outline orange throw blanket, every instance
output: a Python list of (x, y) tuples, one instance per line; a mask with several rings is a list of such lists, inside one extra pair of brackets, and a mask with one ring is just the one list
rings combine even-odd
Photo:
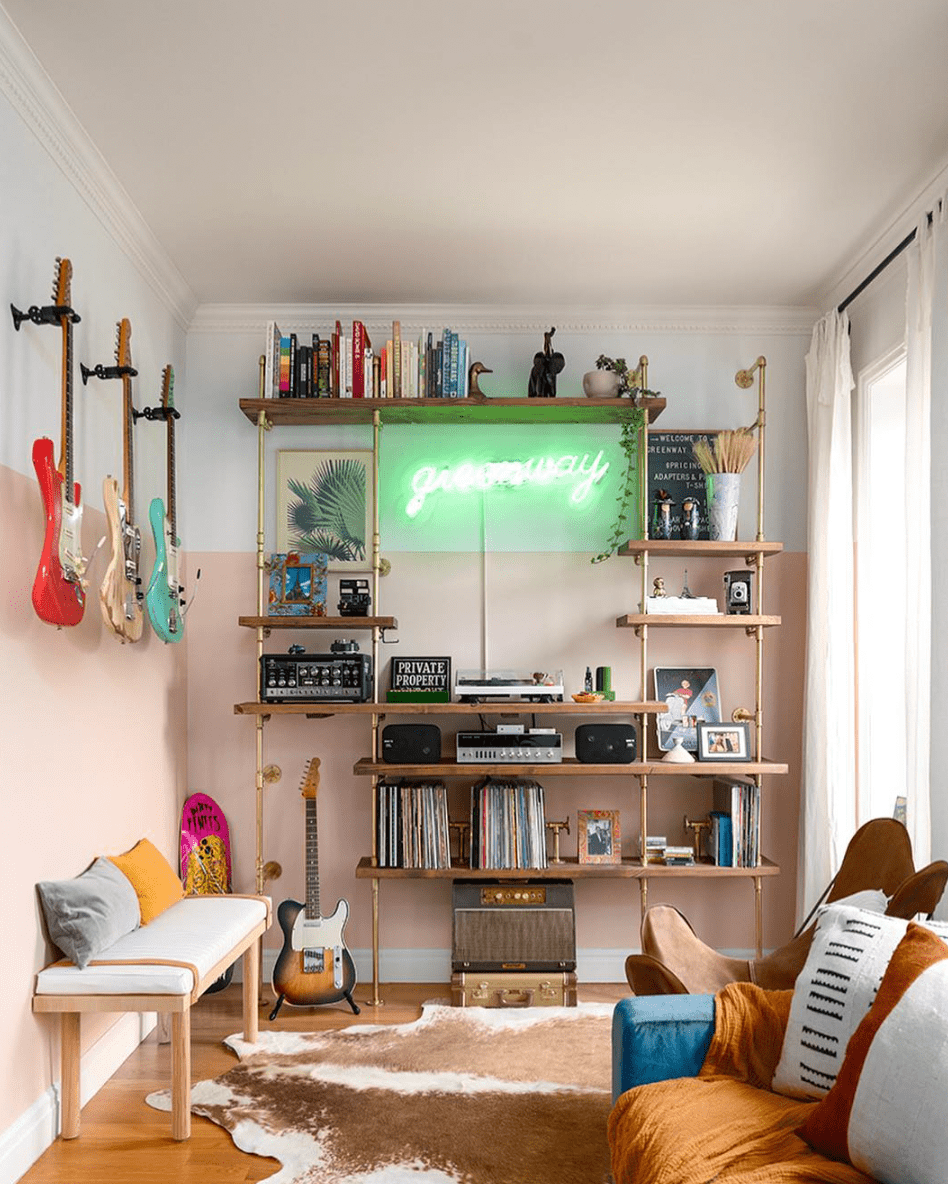
[(715, 1033), (699, 1076), (649, 1084), (631, 1089), (621, 1096), (610, 1115), (608, 1133), (615, 1184), (774, 1184), (867, 1184), (870, 1178), (846, 1164), (834, 1162), (814, 1151), (795, 1134), (813, 1103), (796, 1101), (770, 1092), (770, 1084), (780, 1055), (792, 991), (764, 991), (750, 983), (732, 983), (716, 995)]

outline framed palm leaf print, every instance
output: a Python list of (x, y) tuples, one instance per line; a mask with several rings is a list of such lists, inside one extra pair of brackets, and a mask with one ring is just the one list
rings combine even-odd
[(323, 552), (328, 558), (328, 571), (370, 570), (373, 512), (373, 451), (307, 451), (287, 450), (277, 452), (277, 518), (276, 551)]

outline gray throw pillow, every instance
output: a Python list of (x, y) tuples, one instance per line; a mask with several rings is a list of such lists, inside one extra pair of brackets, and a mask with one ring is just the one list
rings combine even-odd
[(121, 937), (138, 927), (140, 923), (140, 909), (137, 895), (130, 881), (110, 860), (100, 856), (83, 874), (70, 880), (39, 882), (37, 886), (50, 938), (61, 951), (81, 969)]

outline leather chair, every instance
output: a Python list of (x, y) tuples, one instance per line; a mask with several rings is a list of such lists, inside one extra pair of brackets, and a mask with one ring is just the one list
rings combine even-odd
[[(804, 965), (815, 928), (815, 921), (786, 944), (762, 959), (750, 960), (725, 957), (700, 940), (685, 917), (672, 906), (658, 905), (647, 908), (641, 924), (641, 954), (628, 956), (625, 967), (628, 981), (635, 995), (674, 994), (713, 994), (733, 981), (750, 981), (766, 989), (790, 989)], [(885, 914), (907, 919), (934, 911), (948, 883), (948, 862), (936, 861), (916, 873), (913, 863), (910, 838), (904, 826), (894, 819), (882, 818), (870, 820), (857, 831), (849, 843), (841, 865), (823, 898), (827, 904), (868, 889), (880, 889), (889, 899)]]

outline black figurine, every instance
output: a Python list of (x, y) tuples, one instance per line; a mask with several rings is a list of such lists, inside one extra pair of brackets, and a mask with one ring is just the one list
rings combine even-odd
[(544, 350), (535, 354), (533, 366), (529, 379), (528, 397), (554, 398), (556, 394), (556, 376), (565, 368), (565, 359), (562, 353), (552, 351), (551, 341), (555, 331), (555, 327), (544, 333)]

